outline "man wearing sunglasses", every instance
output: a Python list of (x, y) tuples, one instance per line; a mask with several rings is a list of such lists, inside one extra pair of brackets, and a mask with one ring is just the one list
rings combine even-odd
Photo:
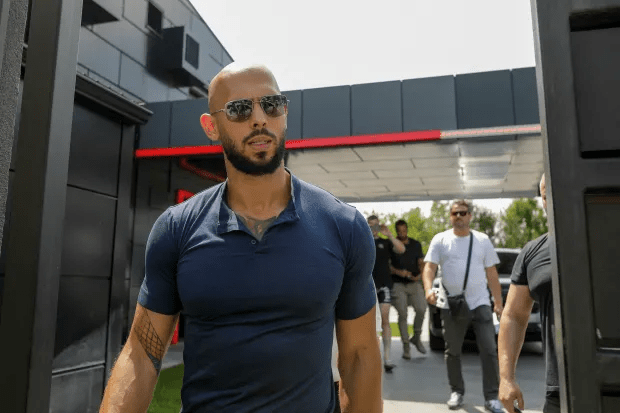
[[(450, 409), (457, 409), (462, 406), (465, 389), (461, 368), (461, 349), (468, 326), (473, 324), (482, 364), (484, 403), (485, 409), (493, 413), (505, 412), (498, 398), (499, 381), (497, 351), (493, 321), (493, 311), (499, 318), (503, 309), (500, 284), (496, 266), (500, 261), (487, 235), (470, 229), (471, 213), (469, 204), (463, 200), (457, 200), (450, 207), (450, 222), (453, 228), (435, 235), (430, 244), (425, 260), (423, 279), (426, 297), (429, 304), (436, 305), (437, 297), (431, 286), (439, 265), (442, 270), (442, 284), (449, 296), (464, 295), (466, 304), (457, 313), (456, 308), (440, 309), (445, 343), (445, 357), (451, 394), (447, 404)], [(489, 288), (493, 297), (493, 310), (489, 297)]]
[(180, 310), (185, 314), (184, 375), (181, 397), (183, 413), (222, 412), (261, 412), (332, 413), (337, 403), (330, 366), (334, 324), (337, 336), (341, 382), (340, 400), (344, 411), (381, 412), (381, 358), (375, 330), (376, 297), (372, 274), (375, 255), (373, 236), (361, 213), (322, 190), (298, 179), (284, 165), (283, 158), (286, 133), (288, 100), (281, 94), (273, 74), (263, 66), (242, 66), (232, 63), (215, 76), (209, 87), (209, 112), (200, 119), (208, 138), (223, 145), (227, 180), (167, 210), (157, 219), (147, 242), (145, 274), (130, 335), (112, 373), (103, 399), (102, 413), (146, 411)]

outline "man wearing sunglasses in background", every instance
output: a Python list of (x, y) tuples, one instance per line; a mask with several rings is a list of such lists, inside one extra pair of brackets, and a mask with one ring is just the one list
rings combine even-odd
[[(430, 244), (425, 260), (423, 279), (426, 297), (429, 304), (436, 305), (437, 297), (431, 286), (439, 265), (442, 270), (442, 284), (448, 294), (454, 296), (463, 293), (468, 307), (456, 314), (452, 309), (440, 309), (445, 343), (445, 357), (451, 394), (447, 404), (450, 409), (457, 409), (462, 406), (465, 389), (461, 368), (461, 349), (469, 323), (473, 324), (482, 365), (484, 404), (485, 409), (494, 413), (500, 413), (504, 411), (498, 397), (499, 380), (497, 350), (492, 314), (501, 315), (503, 308), (499, 278), (495, 265), (500, 262), (498, 255), (486, 234), (470, 229), (471, 213), (469, 204), (463, 200), (458, 200), (452, 203), (450, 211), (450, 222), (453, 228), (435, 235)], [(489, 296), (489, 288), (492, 294), (494, 303), (492, 311)], [(463, 292), (463, 285), (468, 271), (467, 284)]]
[(362, 214), (324, 191), (300, 180), (284, 167), (283, 161), (287, 121), (287, 99), (280, 92), (272, 72), (261, 66), (243, 67), (233, 63), (216, 75), (209, 87), (209, 112), (200, 119), (208, 137), (223, 144), (227, 181), (201, 192), (181, 204), (169, 208), (155, 223), (147, 244), (145, 274), (130, 335), (112, 373), (103, 400), (101, 412), (144, 412), (149, 405), (160, 367), (180, 311), (186, 315), (184, 354), (185, 371), (181, 393), (183, 413), (222, 412), (286, 412), (331, 413), (337, 404), (330, 365), (334, 322), (338, 341), (341, 382), (340, 398), (344, 411), (381, 412), (381, 358), (375, 330), (376, 298), (372, 275), (375, 254), (372, 234)]

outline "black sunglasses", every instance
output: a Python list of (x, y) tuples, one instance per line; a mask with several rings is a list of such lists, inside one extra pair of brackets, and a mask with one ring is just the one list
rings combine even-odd
[(467, 215), (468, 213), (468, 211), (454, 211), (456, 212), (451, 212), (452, 217), (453, 216), (458, 216), (456, 215), (463, 217)]
[[(226, 103), (225, 108), (213, 112), (212, 114), (220, 112), (225, 112), (227, 119), (233, 122), (242, 122), (250, 118), (251, 114), (252, 114), (255, 101), (250, 99), (240, 99)], [(285, 112), (289, 101), (285, 95), (270, 95), (261, 97), (258, 101), (265, 114), (271, 117), (277, 117), (282, 116)]]

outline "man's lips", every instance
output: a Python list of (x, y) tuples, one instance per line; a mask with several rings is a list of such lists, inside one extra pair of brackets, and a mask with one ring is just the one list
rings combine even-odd
[(264, 149), (268, 148), (272, 141), (272, 139), (270, 138), (265, 138), (261, 137), (259, 138), (252, 139), (247, 143), (252, 147), (258, 149)]

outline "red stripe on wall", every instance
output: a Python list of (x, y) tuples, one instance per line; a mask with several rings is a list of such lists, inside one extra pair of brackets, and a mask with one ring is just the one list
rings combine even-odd
[[(300, 149), (311, 149), (350, 146), (373, 145), (440, 140), (440, 130), (430, 130), (428, 131), (402, 132), (396, 133), (321, 138), (317, 138), (298, 140), (288, 140), (286, 143), (286, 148), (291, 150)], [(170, 157), (200, 155), (210, 155), (221, 154), (223, 151), (221, 145), (207, 145), (203, 146), (192, 146), (169, 148), (137, 149), (135, 153), (135, 158)]]

